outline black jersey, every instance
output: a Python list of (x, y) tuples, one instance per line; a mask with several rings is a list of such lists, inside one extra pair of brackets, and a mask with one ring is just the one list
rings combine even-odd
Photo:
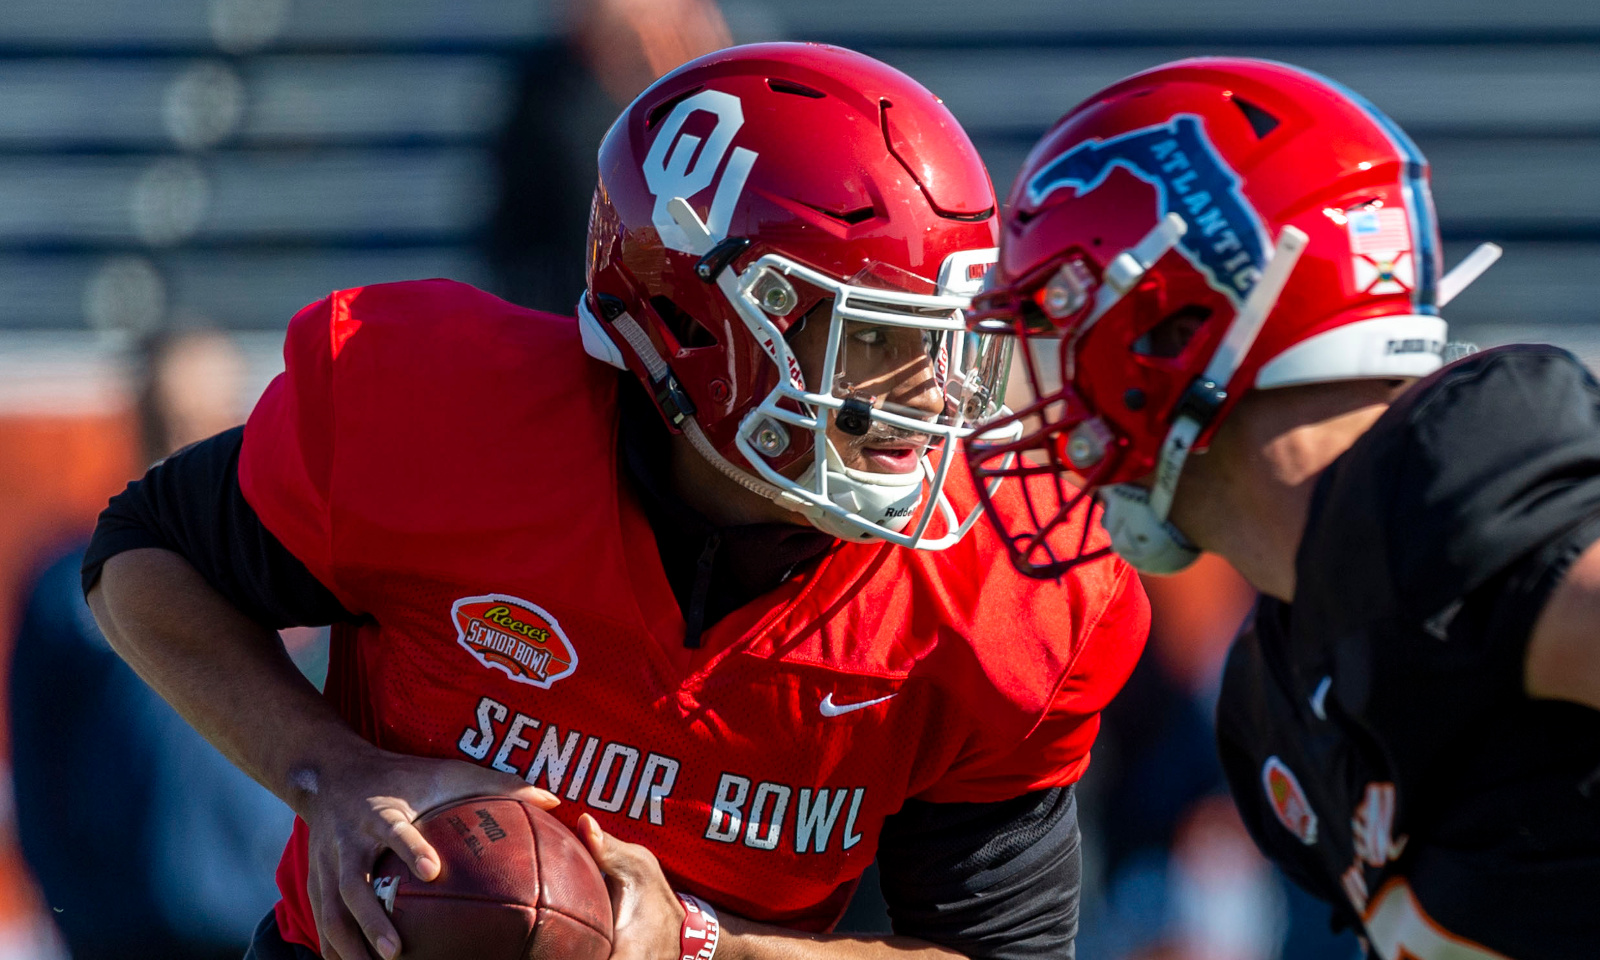
[(1515, 346), (1475, 354), (1415, 385), (1319, 478), (1296, 562), (1297, 586), (1293, 606), (1266, 598), (1229, 656), (1218, 711), (1218, 737), (1230, 785), (1254, 840), (1301, 886), (1334, 905), (1336, 922), (1357, 927), (1384, 960), (1572, 960), (1600, 958), (1600, 713), (1571, 703), (1532, 700), (1522, 691), (1526, 640), (1546, 598), (1575, 558), (1600, 535), (1600, 386), (1570, 354), (1548, 346)]

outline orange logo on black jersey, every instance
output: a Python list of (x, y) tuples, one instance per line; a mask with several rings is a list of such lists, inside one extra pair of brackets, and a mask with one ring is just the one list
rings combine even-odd
[(457, 628), (458, 642), (483, 665), (502, 671), (512, 680), (544, 688), (572, 673), (578, 664), (577, 653), (553, 616), (535, 604), (509, 595), (492, 594), (458, 599), (452, 607), (452, 618)]
[(1316, 843), (1318, 821), (1305, 793), (1292, 771), (1276, 756), (1271, 756), (1264, 765), (1262, 772), (1263, 785), (1273, 810), (1281, 824), (1306, 845), (1312, 845)]

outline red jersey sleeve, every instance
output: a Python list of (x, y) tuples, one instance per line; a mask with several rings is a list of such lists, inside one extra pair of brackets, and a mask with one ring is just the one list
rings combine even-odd
[(290, 322), (284, 348), (285, 371), (271, 382), (247, 421), (238, 469), (241, 489), (263, 524), (351, 612), (362, 612), (337, 582), (332, 555), (331, 505), (334, 445), (333, 360), (350, 324), (347, 300), (338, 293), (302, 309)]
[(1143, 649), (1150, 625), (1150, 606), (1138, 576), (1124, 562), (1115, 559), (1104, 561), (1117, 567), (1104, 603), (1077, 626), (1077, 650), (1037, 725), (1008, 751), (992, 750), (952, 767), (947, 776), (917, 798), (934, 802), (988, 802), (1012, 798), (1027, 792), (1075, 783), (1088, 768), (1091, 748), (1098, 732), (1100, 712), (1125, 685)]

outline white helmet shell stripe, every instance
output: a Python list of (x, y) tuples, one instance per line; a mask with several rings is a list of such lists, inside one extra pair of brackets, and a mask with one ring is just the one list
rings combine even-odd
[(1427, 376), (1442, 366), (1442, 354), (1447, 340), (1448, 324), (1438, 316), (1414, 315), (1394, 315), (1365, 320), (1333, 328), (1290, 347), (1262, 367), (1253, 385), (1259, 389), (1363, 378), (1406, 378)]

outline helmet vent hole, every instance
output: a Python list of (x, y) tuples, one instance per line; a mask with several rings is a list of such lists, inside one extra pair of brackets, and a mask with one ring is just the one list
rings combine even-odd
[(683, 350), (717, 346), (719, 342), (714, 334), (688, 313), (680, 308), (671, 300), (664, 296), (657, 295), (650, 299), (651, 305)]
[(1212, 315), (1210, 309), (1196, 305), (1189, 305), (1169, 314), (1138, 338), (1131, 347), (1134, 353), (1152, 358), (1169, 359), (1179, 356)]
[(1264, 109), (1242, 98), (1235, 96), (1232, 101), (1244, 115), (1258, 139), (1263, 138), (1272, 132), (1281, 123), (1276, 117)]
[(876, 214), (875, 208), (869, 206), (854, 210), (839, 212), (832, 211), (817, 205), (800, 201), (803, 205), (832, 219), (851, 225), (859, 224), (873, 218)]
[(646, 129), (652, 129), (666, 116), (669, 111), (679, 103), (702, 90), (704, 86), (695, 86), (666, 99), (651, 109), (646, 118)]
[(826, 94), (811, 87), (788, 80), (769, 78), (767, 82), (770, 89), (775, 92), (794, 95), (814, 99), (823, 99)]
[(976, 213), (968, 214), (960, 214), (937, 211), (941, 217), (951, 220), (967, 222), (983, 222), (994, 216), (996, 208), (990, 207)]

